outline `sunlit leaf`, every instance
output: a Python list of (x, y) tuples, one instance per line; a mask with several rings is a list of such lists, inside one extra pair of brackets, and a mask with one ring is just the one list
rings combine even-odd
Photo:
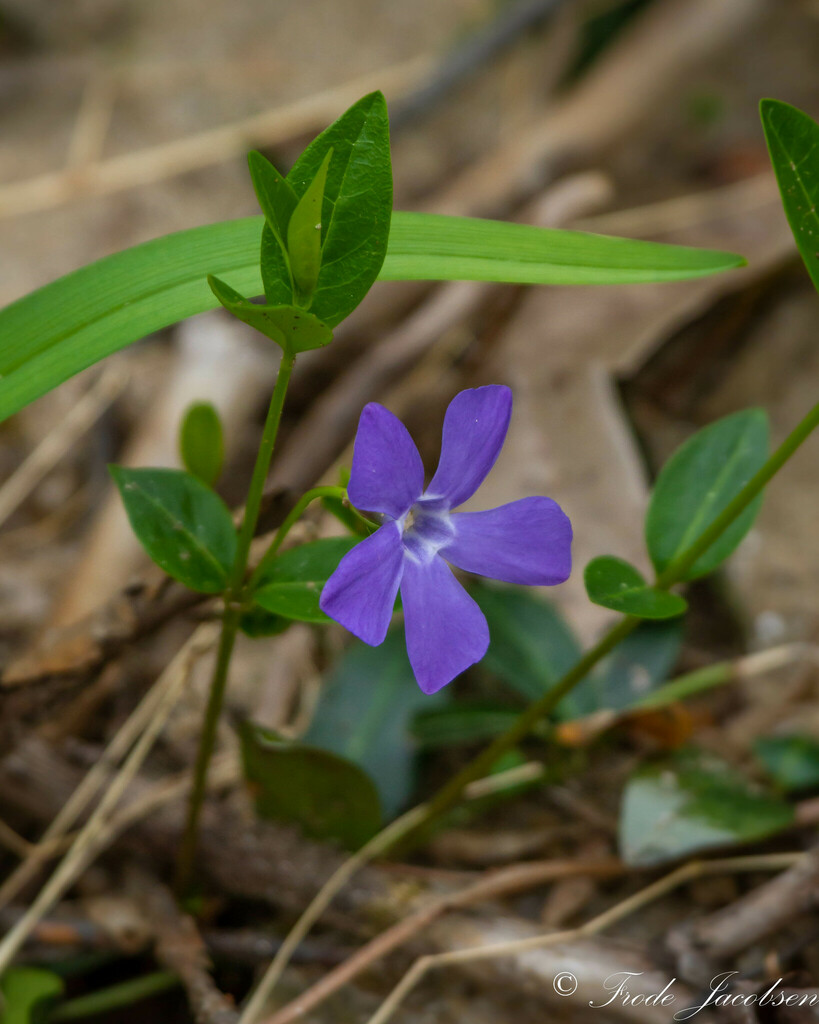
[[(244, 295), (255, 296), (264, 292), (259, 269), (259, 240), (264, 218), (256, 217), (177, 232), (102, 259), (29, 294), (0, 312), (0, 421), (81, 370), (129, 344), (182, 319), (215, 307), (218, 303), (207, 284), (207, 274), (215, 275)], [(742, 258), (730, 254), (491, 221), (397, 212), (392, 217), (387, 255), (378, 277), (383, 280), (417, 279), (442, 280), (467, 279), (536, 284), (608, 284), (681, 279), (702, 276), (741, 265)]]
[(4, 1024), (37, 1024), (45, 1019), (44, 1011), (62, 992), (64, 987), (62, 979), (52, 972), (41, 968), (23, 966), (10, 968), (0, 979), (0, 1021)]
[(320, 610), (319, 603), (322, 588), (341, 560), (358, 542), (359, 538), (325, 538), (291, 549), (278, 557), (264, 574), (254, 595), (254, 601), (268, 612), (287, 618), (315, 622), (328, 622), (329, 618)]

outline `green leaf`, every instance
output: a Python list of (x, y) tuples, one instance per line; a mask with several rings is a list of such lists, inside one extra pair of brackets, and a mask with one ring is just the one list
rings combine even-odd
[(239, 628), (249, 637), (255, 639), (279, 635), (292, 625), (293, 620), (267, 611), (257, 605), (253, 605), (250, 609), (243, 613), (240, 619)]
[(565, 719), (577, 717), (605, 709), (619, 711), (642, 705), (647, 696), (667, 681), (678, 660), (682, 643), (683, 625), (680, 620), (644, 621), (600, 664), (595, 672), (576, 687), (559, 706), (560, 717)]
[(772, 99), (762, 99), (760, 106), (760, 113), (771, 160), (779, 187), (785, 212), (799, 250), (815, 287), (819, 289), (819, 125), (805, 113), (786, 103)]
[(328, 578), (336, 569), (342, 557), (346, 554), (359, 542), (359, 538), (325, 538), (294, 548), (277, 557), (265, 574), (253, 596), (256, 603), (269, 612), (287, 618), (313, 622), (329, 622), (319, 606), (321, 591)]
[(794, 819), (793, 809), (785, 801), (758, 788), (724, 762), (701, 751), (690, 749), (664, 761), (641, 767), (628, 781), (623, 795), (620, 819), (620, 850), (623, 858), (629, 865), (646, 866), (689, 855), (696, 851), (746, 843), (774, 834), (791, 825)]
[(483, 664), (486, 669), (499, 677), (528, 700), (536, 700), (552, 687), (581, 657), (582, 651), (570, 628), (550, 604), (522, 589), (476, 585), (470, 591), (489, 623), (490, 645)]
[(223, 307), (240, 320), (259, 331), (289, 353), (302, 352), (326, 346), (332, 339), (332, 331), (328, 326), (317, 319), (314, 315), (294, 306), (274, 306), (252, 303), (218, 278), (210, 276), (208, 280), (209, 286)]
[[(259, 267), (259, 233), (265, 221), (257, 217), (211, 225), (168, 235), (102, 259), (39, 289), (0, 311), (0, 421), (75, 374), (121, 348), (167, 326), (219, 305), (205, 280), (208, 274), (225, 279), (230, 287), (250, 296), (263, 293)], [(397, 212), (392, 215), (387, 255), (379, 279), (480, 280), (536, 284), (605, 284), (683, 279), (702, 276), (741, 265), (742, 258), (729, 254), (493, 221)], [(267, 293), (269, 305), (288, 305), (293, 299)]]
[(686, 611), (687, 603), (682, 597), (650, 586), (637, 569), (627, 562), (613, 556), (602, 556), (592, 560), (585, 568), (584, 581), (589, 599), (594, 603), (625, 614), (646, 619), (662, 619), (675, 617)]
[(224, 444), (222, 424), (218, 412), (210, 402), (198, 402), (192, 404), (185, 413), (180, 427), (179, 444), (181, 459), (188, 472), (199, 479), (208, 486), (213, 486), (221, 473), (224, 457)]
[(235, 555), (237, 538), (230, 512), (219, 497), (194, 476), (179, 470), (145, 468), (139, 469), (111, 466), (110, 472), (120, 492), (131, 525), (138, 539), (149, 555), (166, 573), (193, 590), (206, 593), (217, 593), (223, 591)]
[(64, 986), (62, 979), (50, 971), (33, 967), (12, 967), (0, 979), (0, 1021), (4, 1024), (34, 1024), (45, 1019), (44, 1014), (48, 1004), (54, 1001), (62, 994)]
[(348, 760), (328, 751), (300, 743), (283, 742), (276, 734), (253, 723), (244, 723), (240, 729), (242, 756), (245, 777), (254, 789), (257, 812), (261, 817), (297, 823), (308, 837), (323, 840), (333, 840), (352, 850), (360, 847), (380, 829), (382, 820), (378, 793), (370, 777), (360, 768)]
[[(727, 416), (697, 432), (677, 450), (663, 467), (655, 485), (646, 519), (646, 542), (656, 570), (659, 574), (698, 538), (766, 461), (769, 443), (768, 419), (763, 409), (750, 409)], [(687, 572), (685, 578), (691, 580), (711, 572), (732, 553), (750, 529), (760, 509), (762, 500), (760, 494)]]
[(374, 92), (357, 102), (308, 146), (289, 173), (287, 179), (298, 197), (305, 197), (332, 153), (332, 158), (328, 166), (321, 217), (321, 265), (310, 308), (320, 318), (331, 326), (338, 324), (360, 303), (378, 276), (386, 255), (392, 209), (392, 174), (390, 158), (389, 125), (386, 103), (381, 92)]
[(437, 708), (423, 707), (415, 716), (412, 726), (412, 733), (424, 747), (448, 747), (489, 740), (506, 731), (520, 715), (520, 711), (507, 706), (486, 702), (461, 702)]
[(754, 751), (776, 783), (788, 791), (819, 787), (819, 742), (810, 736), (800, 735), (761, 737), (754, 743)]
[(318, 281), (321, 261), (322, 208), (327, 171), (333, 152), (332, 147), (327, 153), (315, 177), (298, 201), (287, 228), (287, 246), (293, 278), (299, 293), (299, 299), (302, 305), (309, 305)]
[(304, 742), (332, 751), (356, 763), (375, 780), (386, 815), (392, 817), (407, 803), (414, 789), (416, 744), (411, 732), (411, 723), (419, 708), (433, 706), (446, 698), (442, 696), (428, 697), (420, 691), (409, 664), (402, 630), (390, 631), (383, 645), (373, 648), (357, 643), (352, 645), (338, 663), (324, 685), (314, 718), (304, 738)]
[(259, 203), (267, 223), (276, 236), (282, 248), (286, 247), (287, 228), (298, 199), (292, 187), (270, 162), (260, 152), (252, 151), (248, 155), (248, 165), (253, 186)]

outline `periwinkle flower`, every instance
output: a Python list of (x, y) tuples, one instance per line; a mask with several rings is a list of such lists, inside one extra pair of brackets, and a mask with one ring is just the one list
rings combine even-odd
[(377, 646), (385, 640), (399, 587), (401, 592), (409, 658), (421, 690), (431, 695), (485, 655), (489, 642), (489, 629), (482, 611), (454, 576), (447, 563), (469, 572), (515, 584), (554, 585), (565, 581), (570, 574), (572, 529), (568, 518), (553, 499), (532, 496), (484, 512), (452, 512), (475, 493), (495, 463), (507, 434), (513, 397), (508, 387), (493, 385), (462, 391), (451, 401), (445, 416), (440, 461), (430, 484), (424, 490), (424, 470), (418, 450), (405, 426), (383, 406), (370, 402), (362, 412), (356, 437), (348, 495), (355, 508), (379, 514), (383, 525), (344, 557), (322, 591), (321, 610), (369, 645)]

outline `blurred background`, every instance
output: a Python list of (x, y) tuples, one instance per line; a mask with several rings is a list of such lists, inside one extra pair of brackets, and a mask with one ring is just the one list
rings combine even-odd
[[(475, 507), (488, 507), (536, 492), (558, 499), (574, 521), (577, 573), (549, 597), (581, 642), (594, 640), (610, 615), (586, 599), (580, 569), (596, 554), (615, 553), (646, 568), (641, 522), (652, 478), (668, 454), (698, 427), (734, 410), (760, 404), (771, 414), (775, 441), (785, 435), (819, 395), (819, 306), (782, 212), (758, 117), (759, 98), (773, 96), (819, 116), (819, 2), (813, 0), (289, 0), (0, 0), (0, 305), (101, 256), (165, 233), (258, 212), (243, 157), (253, 147), (286, 170), (309, 139), (366, 90), (383, 88), (391, 108), (397, 208), (497, 217), (735, 251), (747, 256), (748, 268), (700, 281), (610, 288), (522, 288), (476, 284), (378, 284), (326, 351), (308, 353), (299, 363), (271, 481), (271, 500), (338, 476), (365, 401), (381, 400), (404, 419), (433, 467), (445, 405), (461, 387), (506, 381), (516, 394), (510, 438)], [(278, 357), (251, 331), (217, 311), (161, 332), (69, 382), (0, 426), (0, 486), (0, 645), (6, 684), (24, 681), (4, 710), (5, 743), (29, 729), (89, 753), (178, 649), (199, 613), (155, 601), (151, 574), (111, 491), (106, 462), (175, 466), (177, 424), (190, 401), (212, 400), (225, 418), (229, 457), (221, 493), (235, 506), (243, 495)], [(813, 438), (770, 488), (760, 520), (723, 575), (695, 587), (684, 637), (663, 648), (662, 677), (785, 643), (816, 643), (819, 627), (819, 438)], [(815, 673), (804, 659), (787, 664), (637, 746), (689, 739), (746, 764), (750, 743), (763, 731), (819, 731)], [(298, 625), (282, 637), (241, 644), (231, 709), (277, 727), (312, 700), (345, 641)], [(602, 819), (611, 819), (617, 783), (633, 765), (632, 754), (579, 784), (599, 797)], [(192, 694), (169, 742), (179, 764), (193, 747), (201, 694)], [(572, 814), (606, 832), (576, 792)], [(568, 921), (593, 898), (588, 894), (551, 917)], [(441, 863), (474, 866), (462, 845)], [(101, 667), (123, 639), (130, 646), (115, 666)], [(639, 664), (626, 686), (654, 685)], [(27, 826), (20, 796), (9, 799), (19, 828)], [(37, 451), (24, 479), (11, 475)]]

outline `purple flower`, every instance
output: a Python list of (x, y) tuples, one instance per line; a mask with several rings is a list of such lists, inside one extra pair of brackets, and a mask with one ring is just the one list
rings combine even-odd
[(495, 385), (462, 391), (451, 402), (445, 416), (440, 462), (428, 488), (424, 489), (424, 471), (420, 455), (405, 426), (383, 406), (372, 402), (363, 409), (356, 436), (348, 496), (357, 508), (381, 515), (382, 526), (345, 556), (323, 589), (320, 604), (323, 611), (369, 645), (379, 645), (385, 640), (399, 587), (401, 591), (409, 658), (418, 683), (426, 694), (434, 693), (485, 655), (489, 642), (488, 624), (480, 608), (456, 579), (448, 565), (502, 581), (530, 585), (556, 585), (570, 575), (572, 531), (570, 521), (553, 499), (532, 496), (483, 512), (452, 513), (478, 489), (496, 461), (508, 430), (512, 401), (510, 388)]

